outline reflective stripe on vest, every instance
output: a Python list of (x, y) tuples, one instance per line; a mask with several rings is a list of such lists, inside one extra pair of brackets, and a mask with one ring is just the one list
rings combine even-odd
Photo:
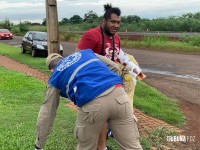
[(85, 62), (75, 69), (75, 70), (70, 77), (68, 83), (66, 87), (66, 92), (68, 96), (69, 99), (68, 90), (69, 92), (69, 86), (71, 82), (74, 78), (80, 69), (81, 69), (85, 66), (91, 63), (92, 62), (97, 61), (101, 61), (99, 59), (95, 58), (96, 59), (91, 59)]

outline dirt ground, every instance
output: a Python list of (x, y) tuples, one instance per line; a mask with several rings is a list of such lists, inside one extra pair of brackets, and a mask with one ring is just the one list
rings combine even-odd
[[(170, 97), (178, 100), (180, 105), (180, 108), (184, 114), (186, 119), (185, 125), (181, 128), (185, 131), (181, 134), (184, 135), (189, 139), (186, 143), (181, 143), (177, 148), (181, 150), (200, 150), (200, 120), (199, 116), (200, 112), (200, 106), (197, 104), (192, 103), (185, 101), (186, 97), (188, 98), (192, 98), (194, 96), (195, 92), (199, 92), (200, 88), (199, 86), (197, 89), (195, 84), (189, 84), (185, 82), (178, 80), (174, 81), (174, 78), (166, 77), (159, 77), (155, 75), (152, 75), (148, 74), (148, 78), (144, 81), (148, 84), (154, 87), (163, 93)], [(174, 90), (177, 89), (179, 90)]]

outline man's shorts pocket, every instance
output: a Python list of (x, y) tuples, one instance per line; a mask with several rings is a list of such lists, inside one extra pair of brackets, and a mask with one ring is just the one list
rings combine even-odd
[(82, 107), (82, 111), (85, 123), (86, 122), (93, 123), (97, 121), (101, 120), (101, 115), (100, 111), (102, 106), (101, 104), (92, 104), (90, 105), (85, 105)]
[(119, 117), (127, 117), (131, 115), (132, 115), (132, 111), (129, 101), (129, 99), (126, 94), (124, 94), (115, 98), (117, 102), (117, 112)]
[(85, 138), (85, 126), (80, 126), (76, 125), (74, 130), (74, 134), (77, 140), (81, 142), (84, 142)]

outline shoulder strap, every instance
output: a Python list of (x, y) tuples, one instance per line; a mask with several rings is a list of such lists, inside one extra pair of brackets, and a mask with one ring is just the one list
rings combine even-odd
[(112, 37), (113, 50), (112, 57), (112, 61), (114, 61), (115, 48), (115, 47), (114, 34)]
[(104, 54), (104, 35), (103, 30), (101, 24), (100, 26), (102, 37), (102, 41), (101, 54), (99, 54), (103, 56)]

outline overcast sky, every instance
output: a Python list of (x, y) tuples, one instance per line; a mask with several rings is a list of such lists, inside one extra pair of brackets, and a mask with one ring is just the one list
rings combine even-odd
[[(99, 16), (103, 15), (104, 11), (103, 8), (103, 4), (110, 3), (115, 7), (119, 7), (122, 12), (122, 16), (134, 15), (138, 15), (142, 18), (150, 18), (148, 19), (156, 18), (174, 16), (180, 16), (183, 14), (200, 12), (200, 0), (108, 0), (110, 1), (102, 0), (88, 0), (90, 1), (84, 0), (57, 0), (58, 17), (59, 21), (63, 18), (68, 18), (68, 19), (74, 15), (79, 15), (83, 18), (85, 13), (88, 13), (91, 9)], [(13, 22), (25, 21), (40, 22), (46, 17), (45, 10), (45, 0), (0, 0), (0, 21), (5, 20), (6, 18)]]

